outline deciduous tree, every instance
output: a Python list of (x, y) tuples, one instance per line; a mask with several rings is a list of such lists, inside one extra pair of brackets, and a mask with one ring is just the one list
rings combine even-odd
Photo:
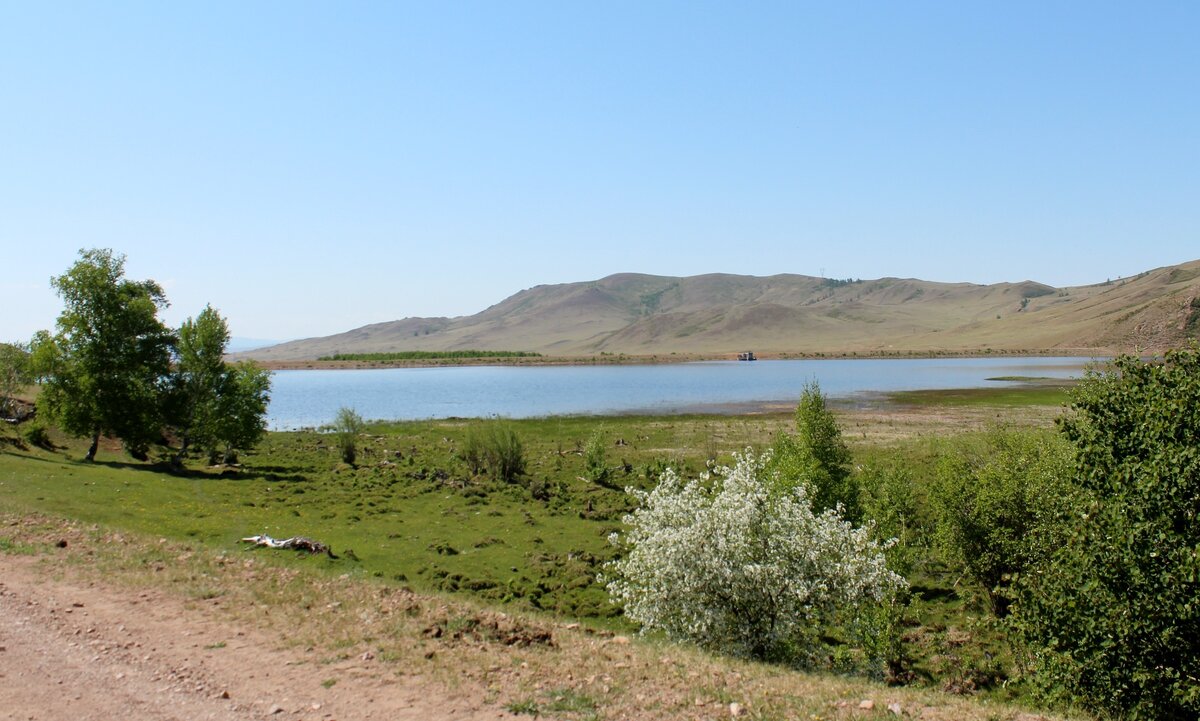
[(213, 460), (222, 456), (227, 463), (237, 450), (252, 447), (264, 433), (264, 419), (270, 391), (270, 373), (248, 363), (232, 365), (225, 362), (224, 357), (230, 336), (226, 320), (209, 305), (195, 318), (188, 318), (180, 328), (171, 400), (172, 418), (180, 436), (180, 445), (175, 462), (181, 463), (189, 448), (194, 446), (208, 451)]
[(1011, 583), (1022, 573), (1044, 561), (1064, 541), (1065, 523), (1074, 509), (1074, 486), (1070, 483), (1071, 449), (1066, 441), (1054, 434), (998, 429), (990, 432), (980, 445), (973, 448), (964, 447), (944, 458), (930, 487), (932, 504), (937, 518), (937, 537), (943, 549), (966, 569), (968, 576), (978, 584), (998, 618), (1007, 615), (1011, 597)]
[(16, 344), (6, 343), (0, 343), (0, 417), (11, 417), (13, 409), (13, 402), (17, 393), (32, 381), (30, 354), (26, 348)]
[(854, 522), (861, 520), (860, 488), (851, 473), (851, 457), (833, 413), (828, 409), (827, 400), (817, 382), (805, 384), (795, 414), (797, 432), (793, 435), (782, 434), (774, 445), (770, 472), (777, 474), (784, 486), (806, 485), (812, 505), (819, 511), (841, 507), (840, 513), (845, 518)]
[(1107, 370), (1091, 373), (1075, 392), (1071, 411), (1060, 424), (1076, 452), (1075, 482), (1085, 494), (1072, 517), (1066, 540), (1043, 567), (1023, 575), (1014, 613), (1038, 678), (1049, 692), (1064, 692), (1070, 702), (1111, 717), (1143, 719), (1200, 719), (1200, 518), (1200, 347), (1195, 344), (1152, 362), (1129, 356), (1117, 358)]
[(80, 259), (62, 275), (52, 278), (52, 284), (66, 305), (58, 318), (55, 335), (39, 334), (34, 350), (35, 372), (45, 380), (38, 406), (68, 434), (92, 438), (85, 459), (94, 460), (101, 435), (120, 437), (130, 454), (144, 459), (149, 444), (158, 438), (162, 428), (162, 395), (170, 370), (170, 352), (174, 336), (158, 318), (158, 311), (168, 304), (161, 288), (154, 280), (134, 281), (124, 278), (125, 257), (106, 249), (80, 250)]

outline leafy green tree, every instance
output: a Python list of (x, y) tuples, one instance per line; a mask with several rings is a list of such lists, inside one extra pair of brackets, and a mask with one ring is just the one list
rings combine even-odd
[(986, 596), (996, 617), (1006, 617), (1012, 596), (1011, 584), (1019, 575), (1047, 558), (1063, 541), (1066, 519), (1073, 510), (1073, 487), (1070, 481), (1071, 447), (1057, 435), (1033, 431), (997, 430), (991, 432), (977, 447), (964, 446), (943, 458), (931, 487), (931, 499), (937, 521), (937, 539), (950, 558), (958, 561)]
[(214, 420), (211, 434), (213, 444), (210, 448), (210, 455), (219, 452), (225, 462), (233, 462), (236, 450), (250, 449), (259, 442), (266, 432), (265, 417), (270, 397), (271, 373), (251, 362), (240, 362), (226, 367), (217, 401), (218, 411)]
[(0, 343), (0, 417), (11, 417), (13, 413), (13, 402), (17, 393), (24, 387), (32, 382), (32, 376), (30, 354), (28, 350), (20, 345), (7, 343)]
[(125, 257), (106, 249), (80, 250), (80, 259), (62, 275), (52, 278), (51, 283), (65, 303), (54, 336), (44, 332), (35, 339), (35, 373), (45, 380), (38, 407), (67, 433), (92, 439), (85, 460), (94, 461), (101, 435), (120, 437), (130, 455), (144, 460), (149, 445), (160, 437), (163, 424), (161, 399), (169, 372), (173, 334), (160, 322), (157, 312), (168, 304), (160, 286), (153, 281), (131, 281), (124, 277)]
[(208, 450), (211, 460), (223, 459), (230, 463), (238, 449), (252, 448), (265, 431), (263, 420), (269, 399), (270, 373), (250, 364), (231, 365), (223, 361), (229, 336), (226, 320), (209, 305), (198, 316), (185, 320), (178, 334), (177, 353), (171, 398), (171, 416), (180, 436), (180, 446), (175, 462), (180, 464), (191, 446)]
[(1043, 689), (1100, 714), (1135, 719), (1200, 719), (1200, 510), (1200, 346), (1193, 344), (1153, 362), (1126, 355), (1115, 360), (1106, 371), (1090, 373), (1075, 391), (1071, 411), (1061, 422), (1061, 430), (1077, 451), (1073, 479), (1087, 496), (1077, 504), (1065, 542), (1040, 569), (1023, 575), (1014, 615)]
[(912, 474), (902, 464), (888, 465), (871, 464), (864, 467), (858, 477), (858, 482), (862, 490), (862, 507), (863, 517), (873, 522), (872, 537), (883, 544), (890, 568), (903, 575), (908, 575), (919, 555), (927, 551), (925, 520), (919, 511), (920, 507)]
[(828, 409), (826, 397), (814, 381), (804, 386), (795, 414), (797, 431), (795, 435), (783, 434), (776, 440), (768, 471), (777, 474), (784, 487), (789, 488), (802, 484), (809, 487), (808, 494), (814, 509), (820, 511), (841, 507), (840, 513), (843, 518), (857, 523), (862, 517), (858, 483), (851, 473), (851, 457), (833, 413)]
[(188, 318), (181, 326), (178, 336), (173, 399), (175, 407), (172, 414), (180, 434), (180, 446), (175, 463), (181, 463), (192, 443), (202, 448), (212, 448), (215, 442), (216, 425), (220, 418), (220, 396), (225, 384), (226, 366), (224, 359), (225, 348), (229, 340), (229, 334), (225, 320), (209, 305), (195, 318)]

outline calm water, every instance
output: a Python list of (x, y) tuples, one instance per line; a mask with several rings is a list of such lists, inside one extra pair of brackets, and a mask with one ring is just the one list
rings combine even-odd
[(1071, 357), (1038, 357), (1032, 358), (886, 359), (803, 360), (603, 366), (485, 366), (350, 370), (300, 370), (275, 372), (267, 423), (274, 430), (328, 424), (341, 406), (353, 408), (365, 418), (403, 420), (435, 418), (504, 416), (514, 418), (572, 414), (610, 414), (638, 411), (661, 413), (712, 410), (745, 404), (797, 400), (805, 382), (818, 381), (825, 395), (841, 400), (889, 391), (1003, 386), (1012, 384), (985, 380), (997, 376), (1030, 376), (1064, 378), (1079, 376), (1091, 359)]

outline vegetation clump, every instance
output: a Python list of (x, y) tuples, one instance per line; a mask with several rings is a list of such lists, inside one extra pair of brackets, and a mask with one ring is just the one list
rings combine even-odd
[(350, 465), (354, 465), (357, 459), (358, 449), (358, 438), (365, 428), (365, 420), (354, 410), (347, 407), (341, 407), (336, 414), (332, 427), (341, 460)]
[(50, 281), (66, 305), (57, 320), (57, 332), (39, 331), (33, 339), (28, 374), (41, 382), (38, 408), (69, 435), (92, 439), (84, 459), (94, 461), (102, 435), (119, 438), (132, 457), (147, 461), (150, 445), (166, 442), (169, 430), (182, 438), (174, 460), (179, 465), (192, 444), (231, 460), (235, 449), (251, 447), (262, 438), (270, 385), (270, 374), (250, 364), (228, 365), (222, 360), (229, 337), (224, 319), (209, 306), (195, 320), (188, 319), (178, 333), (166, 328), (157, 315), (168, 303), (160, 286), (152, 280), (132, 281), (124, 277), (125, 257), (106, 249), (80, 250), (80, 258), (63, 274)]
[(1037, 681), (1044, 691), (1102, 714), (1139, 719), (1192, 719), (1200, 717), (1200, 466), (1200, 345), (1168, 352), (1161, 361), (1149, 362), (1128, 355), (1114, 360), (1108, 370), (1090, 373), (1075, 392), (1072, 410), (1059, 425), (1077, 453), (1072, 478), (1083, 494), (1066, 520), (1066, 541), (1034, 572), (1023, 575), (1014, 614)]
[(473, 475), (486, 474), (495, 480), (507, 483), (514, 483), (526, 472), (526, 463), (524, 447), (520, 437), (512, 425), (501, 420), (492, 420), (474, 424), (467, 431), (460, 456), (467, 463)]
[(180, 466), (190, 446), (195, 446), (208, 451), (210, 462), (234, 462), (236, 449), (253, 447), (266, 432), (262, 422), (269, 401), (270, 373), (248, 362), (229, 364), (223, 360), (230, 337), (226, 320), (208, 305), (195, 319), (187, 318), (178, 332), (175, 367), (172, 377), (171, 420), (180, 437), (180, 447), (173, 461)]
[(625, 555), (607, 566), (606, 585), (614, 600), (622, 604), (627, 617), (641, 624), (644, 630), (660, 630), (673, 638), (691, 641), (705, 647), (751, 658), (809, 664), (819, 653), (821, 632), (839, 620), (851, 623), (870, 614), (865, 610), (888, 600), (907, 583), (887, 567), (881, 545), (870, 537), (868, 528), (855, 528), (834, 510), (817, 511), (804, 484), (783, 489), (768, 476), (769, 454), (761, 457), (749, 452), (735, 455), (735, 465), (686, 482), (669, 469), (652, 491), (633, 491), (639, 507), (624, 519), (629, 529), (624, 535), (613, 533), (611, 542), (624, 545)]
[(836, 418), (828, 407), (827, 400), (816, 381), (805, 385), (795, 412), (796, 434), (781, 434), (774, 445), (770, 473), (777, 474), (781, 483), (788, 488), (804, 485), (815, 510), (838, 509), (842, 517), (855, 523), (862, 518), (860, 491), (857, 479), (851, 472), (851, 454), (843, 439)]
[(606, 441), (606, 437), (603, 428), (598, 428), (590, 436), (583, 451), (586, 474), (587, 479), (598, 484), (611, 487), (612, 468), (608, 465)]
[(962, 567), (987, 598), (995, 616), (1006, 617), (1012, 597), (1011, 585), (1020, 575), (1044, 561), (1063, 541), (1063, 524), (1074, 508), (1074, 493), (1068, 479), (1071, 460), (1070, 446), (1060, 437), (1024, 431), (993, 430), (981, 442), (944, 456), (931, 483), (931, 501), (937, 520), (937, 540), (945, 553)]
[(124, 278), (124, 258), (104, 248), (81, 251), (81, 257), (67, 272), (50, 281), (66, 305), (57, 321), (57, 331), (53, 336), (44, 330), (35, 337), (33, 348), (36, 373), (45, 380), (38, 404), (68, 434), (92, 438), (85, 459), (94, 460), (102, 434), (120, 438), (132, 456), (145, 459), (148, 447), (160, 438), (166, 420), (163, 405), (170, 369), (173, 334), (158, 318), (158, 311), (168, 304), (162, 289), (155, 281), (134, 281)]
[(18, 344), (6, 343), (0, 343), (0, 419), (9, 419), (15, 415), (17, 393), (32, 381), (32, 377), (29, 352), (26, 348)]

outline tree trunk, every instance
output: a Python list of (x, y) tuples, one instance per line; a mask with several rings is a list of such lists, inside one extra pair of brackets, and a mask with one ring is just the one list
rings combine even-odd
[(87, 462), (93, 462), (97, 453), (100, 436), (100, 432), (98, 431), (93, 433), (91, 444), (84, 460)]
[(185, 434), (182, 439), (180, 448), (176, 455), (173, 458), (171, 464), (175, 470), (182, 470), (184, 463), (185, 455), (189, 445), (189, 437)]

